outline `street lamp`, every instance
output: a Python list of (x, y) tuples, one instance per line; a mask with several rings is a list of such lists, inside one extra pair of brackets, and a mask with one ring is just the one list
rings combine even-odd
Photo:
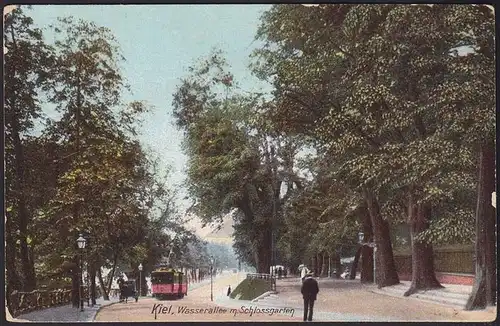
[(138, 267), (140, 273), (139, 286), (139, 297), (141, 296), (142, 292), (142, 274), (143, 266), (141, 262)]
[(371, 242), (367, 243), (363, 242), (364, 237), (364, 233), (363, 232), (359, 232), (358, 234), (358, 238), (359, 242), (362, 246), (367, 246), (373, 248), (373, 273), (374, 283), (377, 284), (376, 279), (376, 257), (377, 247), (375, 243), (376, 242)]
[(86, 245), (86, 241), (82, 234), (80, 234), (78, 239), (77, 240), (78, 247), (80, 250), (80, 284), (79, 288), (80, 302), (80, 311), (84, 311), (84, 304), (82, 286), (83, 288), (83, 249), (84, 251)]
[(211, 301), (213, 301), (213, 271), (214, 259), (212, 256), (210, 259), (211, 266), (210, 267), (211, 284)]

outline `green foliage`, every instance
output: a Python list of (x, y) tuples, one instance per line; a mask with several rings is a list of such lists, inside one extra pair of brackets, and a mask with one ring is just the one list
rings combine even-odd
[(231, 293), (230, 296), (232, 299), (245, 300), (252, 300), (263, 294), (268, 291), (269, 291), (270, 287), (270, 281), (261, 279), (246, 279), (241, 282), (238, 285)]
[[(273, 83), (275, 103), (269, 116), (281, 131), (315, 137), (318, 150), (336, 161), (329, 167), (333, 176), (354, 191), (369, 187), (378, 194), (384, 213), (400, 218), (405, 214), (404, 204), (409, 190), (423, 202), (431, 203), (440, 211), (449, 206), (442, 204), (474, 184), (466, 180), (475, 178), (473, 151), (476, 141), (493, 135), (493, 76), (493, 14), (486, 6), (388, 5), (323, 5), (316, 7), (276, 5), (263, 16), (258, 35), (266, 44), (264, 48), (256, 51), (255, 73)], [(440, 214), (440, 222), (436, 221), (426, 233), (430, 239), (447, 241), (459, 237), (470, 239), (471, 230), (466, 222), (459, 228), (450, 229), (450, 237), (436, 236), (445, 230), (443, 220), (460, 216), (452, 211)], [(470, 211), (472, 200), (469, 196), (465, 210)], [(468, 48), (470, 53), (466, 55), (460, 52)], [(454, 205), (461, 205), (456, 199)]]
[(292, 171), (293, 159), (298, 146), (292, 145), (292, 141), (273, 131), (261, 113), (266, 102), (257, 95), (239, 94), (236, 90), (236, 85), (232, 78), (230, 83), (225, 82), (231, 75), (227, 71), (226, 63), (220, 52), (216, 52), (199, 65), (190, 69), (190, 76), (182, 80), (174, 97), (174, 114), (177, 119), (177, 124), (185, 130), (184, 149), (188, 156), (188, 188), (190, 195), (195, 201), (192, 211), (202, 218), (205, 223), (221, 222), (225, 215), (236, 209), (240, 212), (235, 224), (236, 231), (235, 235), (236, 239), (235, 249), (241, 260), (250, 264), (259, 265), (261, 270), (268, 270), (265, 266), (270, 261), (262, 261), (271, 255), (263, 254), (271, 249), (271, 227), (276, 231), (280, 213), (282, 203), (279, 199), (281, 185), (285, 183), (291, 185), (298, 180)]
[[(32, 20), (17, 9), (5, 19), (8, 32), (4, 36), (8, 50), (6, 72), (6, 123), (7, 173), (9, 180), (7, 186), (8, 222), (9, 272), (7, 283), (16, 283), (16, 272), (24, 276), (33, 268), (38, 279), (46, 281), (66, 278), (68, 271), (77, 271), (70, 261), (79, 253), (75, 242), (81, 232), (87, 240), (86, 259), (96, 267), (112, 267), (116, 264), (137, 266), (142, 261), (146, 270), (150, 270), (172, 249), (177, 255), (190, 245), (195, 245), (193, 253), (204, 247), (183, 225), (175, 207), (175, 193), (163, 180), (169, 177), (160, 175), (157, 164), (135, 139), (142, 114), (150, 108), (143, 100), (123, 103), (122, 96), (127, 89), (118, 66), (122, 58), (118, 44), (109, 30), (86, 21), (63, 18), (53, 27), (56, 41), (51, 45), (47, 44), (40, 31), (31, 27)], [(47, 120), (44, 129), (35, 136), (29, 134), (34, 126), (44, 128), (39, 118), (47, 106), (54, 107), (62, 115), (56, 120)], [(28, 267), (19, 263), (19, 252), (26, 255), (22, 248), (23, 242), (28, 249)], [(21, 192), (25, 197), (23, 201), (16, 200)], [(190, 264), (197, 264), (196, 258), (192, 257)], [(176, 236), (173, 244), (171, 235), (172, 231)], [(22, 207), (26, 213), (22, 217)]]

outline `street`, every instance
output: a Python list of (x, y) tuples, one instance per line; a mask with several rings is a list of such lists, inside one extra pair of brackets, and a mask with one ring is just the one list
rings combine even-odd
[[(300, 321), (303, 319), (295, 313), (292, 318), (291, 313), (284, 315), (258, 312), (242, 309), (231, 309), (218, 306), (210, 300), (211, 289), (209, 283), (190, 291), (188, 289), (188, 295), (182, 299), (176, 300), (159, 300), (150, 297), (146, 298), (140, 298), (138, 302), (131, 300), (127, 303), (117, 303), (103, 308), (96, 316), (95, 321), (100, 322), (106, 322), (115, 321), (119, 322), (132, 321), (156, 322), (175, 321), (230, 321), (234, 320), (245, 321)], [(234, 289), (238, 282), (238, 276), (236, 274), (228, 276), (223, 276), (218, 279), (214, 279), (213, 289), (214, 299), (218, 296), (223, 296), (229, 284)]]

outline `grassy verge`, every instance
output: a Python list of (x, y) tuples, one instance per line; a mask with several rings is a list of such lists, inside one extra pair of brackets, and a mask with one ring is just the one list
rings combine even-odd
[(229, 296), (233, 299), (246, 300), (252, 300), (256, 298), (270, 289), (270, 281), (261, 279), (244, 279), (232, 292)]

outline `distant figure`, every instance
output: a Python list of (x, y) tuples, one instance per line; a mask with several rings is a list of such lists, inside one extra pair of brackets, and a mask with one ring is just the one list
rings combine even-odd
[(317, 296), (319, 289), (317, 281), (313, 278), (312, 274), (308, 273), (305, 278), (302, 285), (301, 292), (303, 296), (304, 304), (304, 312), (303, 321), (312, 321), (313, 314), (314, 302), (317, 298)]
[(229, 284), (227, 292), (227, 296), (230, 296), (231, 292), (231, 287)]
[(121, 275), (117, 281), (119, 289), (119, 298), (120, 302), (124, 300), (123, 296), (124, 290), (124, 282), (125, 282), (122, 276)]
[(121, 291), (122, 301), (124, 301), (126, 304), (128, 301), (128, 293), (129, 289), (127, 284), (123, 284)]
[(306, 275), (310, 273), (309, 269), (305, 266), (304, 266), (301, 271), (301, 278), (302, 282), (303, 282), (306, 276)]
[(278, 269), (278, 279), (281, 279), (282, 275), (282, 269), (280, 266)]
[(284, 278), (288, 277), (287, 276), (287, 268), (285, 268), (283, 272), (284, 274)]

